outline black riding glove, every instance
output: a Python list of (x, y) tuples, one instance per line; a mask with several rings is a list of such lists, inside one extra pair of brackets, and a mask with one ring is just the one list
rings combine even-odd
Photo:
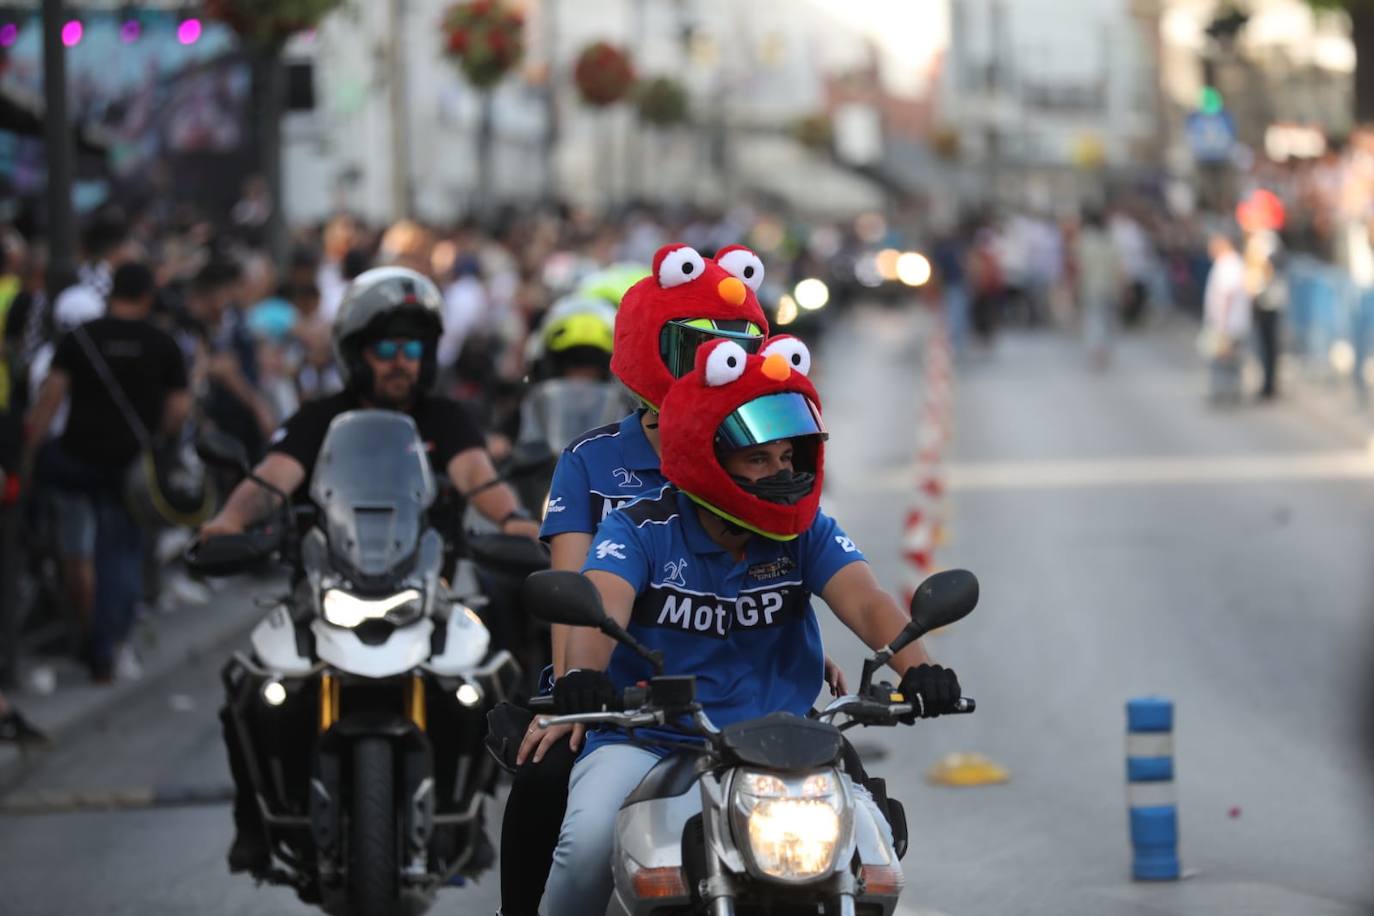
[(620, 705), (618, 692), (609, 678), (602, 670), (579, 670), (568, 672), (556, 680), (553, 691), (554, 707), (560, 715), (611, 710), (618, 709)]
[(909, 724), (917, 718), (933, 718), (952, 711), (954, 706), (961, 697), (961, 689), (954, 671), (939, 665), (922, 664), (908, 669), (903, 676), (898, 689), (913, 707), (913, 713), (903, 717), (902, 721)]

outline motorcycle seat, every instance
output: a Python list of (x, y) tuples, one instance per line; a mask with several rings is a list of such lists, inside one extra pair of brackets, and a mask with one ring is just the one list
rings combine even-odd
[(623, 802), (622, 809), (642, 802), (679, 796), (691, 789), (697, 782), (699, 774), (697, 765), (702, 755), (686, 751), (679, 751), (665, 757), (655, 764)]

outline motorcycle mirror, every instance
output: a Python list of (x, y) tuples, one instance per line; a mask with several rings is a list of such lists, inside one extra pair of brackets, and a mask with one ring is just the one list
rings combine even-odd
[(247, 474), (250, 469), (247, 451), (242, 443), (233, 436), (216, 429), (203, 429), (198, 436), (195, 447), (196, 453), (206, 464), (235, 469)]
[(606, 614), (596, 587), (583, 575), (566, 570), (544, 570), (530, 575), (521, 583), (520, 594), (521, 606), (537, 617), (549, 623), (598, 629), (650, 662), (657, 674), (663, 672), (663, 659), (661, 651), (649, 649), (640, 643), (616, 621)]
[(532, 573), (520, 584), (520, 605), (547, 623), (602, 629), (609, 622), (595, 586), (584, 575), (566, 570), (546, 570)]
[(468, 535), (466, 545), (474, 561), (483, 569), (513, 578), (523, 579), (536, 572), (548, 569), (550, 561), (549, 549), (543, 542), (520, 536), (496, 534), (482, 535)]
[(961, 619), (973, 610), (979, 600), (979, 585), (976, 576), (967, 570), (956, 569), (937, 573), (925, 579), (913, 594), (911, 602), (912, 621), (889, 647), (894, 654), (928, 632), (953, 623)]

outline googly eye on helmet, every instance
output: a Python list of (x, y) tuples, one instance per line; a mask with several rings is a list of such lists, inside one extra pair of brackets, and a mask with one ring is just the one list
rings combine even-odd
[(770, 329), (755, 292), (763, 278), (763, 266), (756, 254), (741, 246), (731, 246), (720, 251), (715, 259), (706, 258), (690, 246), (674, 244), (662, 247), (654, 257), (652, 274), (632, 286), (622, 298), (616, 324), (611, 371), (633, 394), (651, 408), (658, 409), (674, 380), (692, 370), (700, 346), (716, 339), (731, 339), (747, 353), (758, 352)]
[[(789, 336), (770, 339), (759, 353), (750, 354), (732, 340), (711, 342), (699, 349), (693, 371), (674, 382), (663, 402), (659, 424), (663, 475), (689, 497), (733, 525), (778, 540), (791, 540), (808, 529), (816, 517), (823, 482), (825, 429), (818, 394), (805, 373), (810, 369), (810, 353), (802, 342)], [(745, 474), (730, 471), (735, 459), (759, 457), (767, 473)], [(787, 443), (784, 449), (765, 448), (776, 443)]]

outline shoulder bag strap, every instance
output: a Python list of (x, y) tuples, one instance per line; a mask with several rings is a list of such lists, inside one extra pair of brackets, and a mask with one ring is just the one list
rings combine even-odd
[(114, 376), (108, 364), (100, 353), (83, 325), (77, 325), (72, 332), (83, 349), (100, 379), (106, 386), (114, 402), (122, 414), (142, 448), (146, 451), (153, 449), (153, 437), (139, 416), (119, 383)]

